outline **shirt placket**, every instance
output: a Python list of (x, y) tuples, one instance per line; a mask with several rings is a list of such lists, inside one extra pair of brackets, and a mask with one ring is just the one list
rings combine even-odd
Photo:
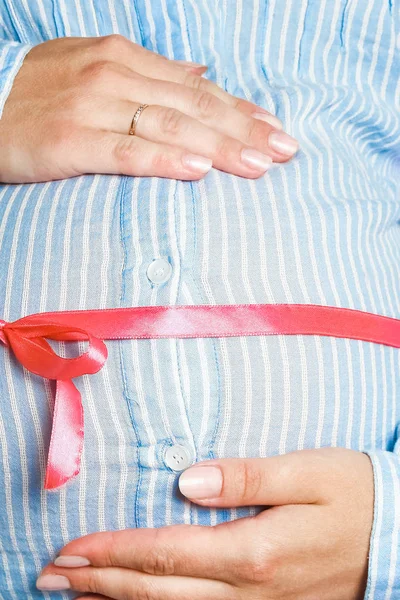
[[(190, 522), (190, 518), (181, 507), (186, 501), (177, 492), (177, 475), (196, 460), (196, 446), (187, 411), (187, 402), (182, 383), (181, 367), (177, 340), (173, 339), (153, 340), (126, 340), (121, 342), (121, 364), (124, 380), (124, 390), (137, 440), (137, 458), (140, 474), (135, 503), (136, 526), (154, 526), (177, 522)], [(174, 305), (178, 302), (182, 268), (177, 227), (176, 203), (177, 181), (154, 178), (131, 178), (126, 180), (121, 197), (121, 239), (124, 255), (122, 278), (121, 306)]]

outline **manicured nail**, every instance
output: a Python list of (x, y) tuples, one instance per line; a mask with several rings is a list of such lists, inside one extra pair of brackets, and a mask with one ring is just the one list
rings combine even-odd
[(267, 122), (271, 125), (277, 129), (282, 130), (283, 128), (283, 123), (275, 116), (271, 114), (262, 112), (256, 112), (251, 115), (254, 119), (258, 119)]
[(202, 75), (209, 69), (206, 67), (184, 67), (184, 71), (185, 70), (189, 72), (193, 72), (193, 73), (198, 75)]
[(182, 66), (188, 66), (186, 67), (196, 68), (205, 67), (206, 69), (208, 68), (207, 65), (201, 65), (203, 64), (188, 61), (180, 60), (176, 60), (177, 63)]
[(78, 556), (69, 556), (65, 555), (63, 556), (58, 556), (54, 561), (54, 565), (61, 567), (68, 567), (73, 568), (78, 567), (89, 566), (91, 563), (87, 558)]
[(272, 131), (269, 136), (268, 141), (271, 148), (284, 155), (290, 156), (296, 153), (299, 148), (299, 145), (297, 141), (286, 133), (278, 131)]
[(208, 158), (199, 155), (191, 154), (186, 154), (183, 158), (183, 163), (192, 170), (201, 172), (206, 173), (211, 169), (212, 165), (212, 160)]
[(273, 162), (270, 157), (260, 152), (253, 149), (244, 148), (241, 153), (242, 161), (251, 167), (260, 170), (265, 171), (271, 167)]
[(179, 477), (179, 486), (181, 493), (190, 498), (197, 499), (211, 499), (219, 496), (222, 488), (223, 479), (221, 470), (217, 467), (194, 467), (187, 470)]
[(60, 575), (52, 575), (48, 574), (50, 575), (39, 576), (36, 582), (37, 589), (45, 591), (53, 591), (66, 590), (71, 588), (69, 580), (65, 577)]

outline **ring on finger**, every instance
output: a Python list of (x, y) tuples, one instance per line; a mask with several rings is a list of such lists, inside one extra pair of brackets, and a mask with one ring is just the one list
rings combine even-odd
[(133, 117), (129, 131), (129, 135), (135, 135), (135, 134), (137, 123), (141, 114), (145, 108), (149, 106), (148, 104), (141, 104), (137, 110), (136, 111)]

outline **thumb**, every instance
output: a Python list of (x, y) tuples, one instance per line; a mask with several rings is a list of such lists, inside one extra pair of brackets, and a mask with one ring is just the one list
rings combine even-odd
[(255, 458), (239, 459), (233, 458), (205, 461), (198, 463), (183, 472), (179, 479), (179, 488), (184, 495), (196, 503), (209, 506), (232, 507), (256, 505), (274, 506), (278, 505), (315, 503), (321, 501), (331, 486), (329, 479), (335, 458), (328, 448), (314, 450), (304, 450), (268, 458)]

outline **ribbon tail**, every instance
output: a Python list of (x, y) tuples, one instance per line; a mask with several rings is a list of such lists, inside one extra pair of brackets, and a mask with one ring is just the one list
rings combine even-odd
[(57, 380), (57, 388), (54, 408), (53, 421), (44, 488), (49, 490), (58, 488), (79, 473), (84, 433), (83, 411), (80, 392), (71, 380)]

